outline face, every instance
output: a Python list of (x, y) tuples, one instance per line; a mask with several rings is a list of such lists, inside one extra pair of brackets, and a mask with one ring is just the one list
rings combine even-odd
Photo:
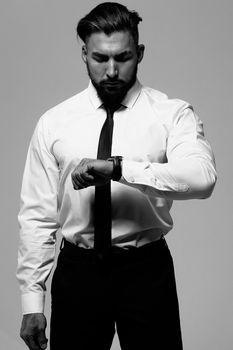
[(86, 45), (83, 46), (82, 51), (82, 58), (86, 64), (88, 73), (92, 82), (96, 89), (99, 96), (103, 102), (108, 105), (113, 105), (121, 102), (136, 80), (137, 72), (137, 68), (143, 57), (144, 49), (144, 45), (136, 45), (131, 34), (127, 31), (121, 31), (119, 32), (115, 32), (110, 35), (106, 35), (104, 32), (94, 33), (87, 39)]

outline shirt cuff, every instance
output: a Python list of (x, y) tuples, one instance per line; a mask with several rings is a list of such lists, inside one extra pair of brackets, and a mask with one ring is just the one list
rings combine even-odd
[(179, 183), (172, 181), (168, 175), (166, 176), (160, 167), (164, 164), (157, 164), (157, 172), (158, 177), (154, 175), (155, 169), (151, 169), (151, 162), (139, 162), (128, 160), (123, 159), (122, 164), (122, 177), (120, 181), (122, 183), (126, 183), (138, 186), (145, 192), (148, 191), (147, 187), (151, 187), (158, 191), (179, 192), (185, 192), (189, 190), (189, 186), (184, 183)]
[(146, 170), (149, 166), (149, 163), (147, 162), (139, 162), (128, 160), (127, 160), (123, 158), (122, 163), (122, 175), (125, 179), (126, 181), (134, 183), (137, 177), (138, 178), (145, 176), (145, 168)]
[(36, 313), (44, 313), (45, 294), (43, 293), (36, 293), (30, 292), (28, 293), (22, 294), (21, 298), (22, 306), (22, 312), (23, 314)]

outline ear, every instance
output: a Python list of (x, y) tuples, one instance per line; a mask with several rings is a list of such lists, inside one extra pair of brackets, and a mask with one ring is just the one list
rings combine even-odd
[(87, 49), (86, 45), (83, 45), (82, 48), (82, 58), (84, 62), (85, 64), (87, 60)]
[(142, 60), (144, 55), (145, 47), (143, 44), (139, 44), (141, 45), (138, 45), (137, 50), (138, 60), (138, 62), (139, 64)]

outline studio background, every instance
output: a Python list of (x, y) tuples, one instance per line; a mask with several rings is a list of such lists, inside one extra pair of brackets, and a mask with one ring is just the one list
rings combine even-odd
[[(145, 57), (139, 68), (139, 78), (143, 84), (165, 92), (171, 97), (181, 98), (193, 104), (197, 113), (204, 122), (206, 136), (213, 148), (217, 163), (218, 181), (212, 197), (206, 200), (178, 201), (173, 204), (172, 213), (175, 228), (166, 237), (174, 259), (180, 307), (184, 346), (184, 350), (231, 350), (233, 341), (232, 329), (233, 319), (233, 277), (232, 188), (232, 125), (233, 75), (232, 67), (233, 55), (232, 32), (233, 4), (231, 0), (168, 0), (156, 1), (124, 0), (123, 4), (138, 11), (143, 18), (140, 28), (140, 42), (146, 45)], [(4, 350), (22, 350), (27, 348), (19, 337), (21, 318), (20, 293), (15, 276), (17, 256), (18, 232), (17, 214), (19, 207), (19, 195), (28, 145), (37, 120), (46, 110), (87, 87), (88, 79), (85, 67), (81, 59), (81, 43), (76, 40), (75, 28), (78, 20), (92, 9), (100, 1), (60, 0), (8, 0), (0, 3), (0, 34), (1, 56), (0, 72), (1, 98), (0, 109), (1, 113), (0, 136), (1, 168), (0, 174), (1, 196), (0, 273), (1, 278), (0, 299), (0, 348)], [(49, 322), (49, 310), (50, 298), (48, 292), (45, 312)], [(115, 336), (112, 350), (120, 350), (118, 340)], [(50, 278), (47, 284), (50, 291)]]

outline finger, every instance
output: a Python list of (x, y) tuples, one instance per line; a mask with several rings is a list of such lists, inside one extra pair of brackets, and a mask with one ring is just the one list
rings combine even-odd
[(82, 182), (83, 188), (86, 187), (84, 188), (91, 186), (95, 186), (96, 182), (98, 182), (98, 179), (96, 179), (96, 176), (94, 176), (85, 172), (86, 173), (79, 174), (79, 181)]
[(46, 349), (47, 347), (47, 343), (48, 341), (45, 335), (45, 331), (43, 330), (41, 330), (38, 335), (38, 343), (41, 349)]
[(91, 184), (92, 184), (94, 180), (94, 176), (90, 174), (86, 173), (82, 173), (84, 174), (81, 174), (81, 177), (86, 183)]
[(93, 182), (95, 186), (101, 186), (107, 184), (110, 180), (110, 178), (106, 176), (102, 173), (98, 171), (93, 170), (92, 172), (93, 178), (94, 176), (94, 180)]
[(36, 344), (35, 340), (33, 335), (28, 335), (26, 336), (25, 336), (24, 340), (27, 345), (28, 346), (30, 350), (41, 350), (40, 346)]
[(79, 174), (72, 174), (72, 182), (74, 189), (76, 189), (77, 190), (85, 187), (85, 181), (84, 181), (80, 178)]
[(86, 187), (85, 183), (80, 180), (78, 180), (77, 178), (73, 180), (73, 188), (76, 190), (82, 189)]
[(89, 186), (93, 185), (93, 183), (94, 177), (85, 172), (85, 173), (80, 174), (80, 173), (74, 175), (72, 179), (73, 180), (73, 184), (75, 189), (85, 188)]

